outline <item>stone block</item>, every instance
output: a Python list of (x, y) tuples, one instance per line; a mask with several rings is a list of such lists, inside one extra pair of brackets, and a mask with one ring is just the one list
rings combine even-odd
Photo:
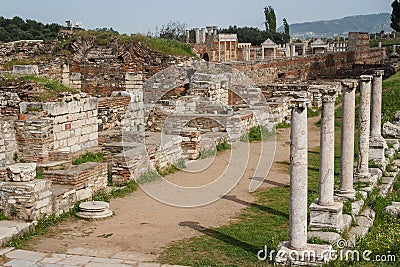
[(331, 206), (324, 206), (318, 205), (316, 202), (310, 205), (310, 218), (311, 216), (310, 224), (310, 228), (313, 229), (330, 228), (335, 229), (340, 231), (343, 230), (343, 212), (342, 214), (343, 207), (343, 203), (336, 202)]
[(308, 239), (315, 238), (325, 241), (331, 244), (333, 244), (337, 241), (341, 239), (341, 238), (340, 234), (333, 232), (325, 232), (315, 231), (312, 231), (308, 232)]
[(34, 180), (36, 177), (36, 163), (17, 163), (19, 164), (12, 165), (7, 168), (8, 176), (8, 177), (11, 181), (18, 182), (26, 182)]
[(385, 208), (384, 213), (388, 214), (394, 217), (399, 217), (400, 219), (400, 202), (393, 202), (392, 205)]

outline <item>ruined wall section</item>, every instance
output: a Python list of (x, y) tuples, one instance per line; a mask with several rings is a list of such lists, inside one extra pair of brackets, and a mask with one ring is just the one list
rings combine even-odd
[(81, 95), (75, 95), (73, 99), (69, 99), (69, 102), (30, 103), (25, 102), (21, 103), (21, 114), (27, 114), (26, 120), (16, 122), (17, 137), (19, 152), (26, 162), (41, 162), (51, 160), (50, 153), (64, 152), (68, 154), (79, 153), (94, 148), (98, 146), (98, 122), (97, 99), (90, 97), (81, 97)]
[(357, 52), (351, 51), (334, 53), (330, 53), (283, 59), (278, 59), (271, 62), (239, 62), (231, 63), (230, 65), (249, 76), (257, 85), (262, 86), (267, 83), (271, 83), (280, 78), (295, 79), (305, 81), (311, 79), (315, 79), (322, 76), (327, 77), (333, 77), (352, 72), (355, 64), (374, 65), (378, 65), (382, 64), (385, 57), (385, 52), (381, 49), (371, 49)]

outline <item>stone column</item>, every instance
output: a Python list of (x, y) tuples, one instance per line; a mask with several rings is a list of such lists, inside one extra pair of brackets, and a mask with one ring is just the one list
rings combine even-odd
[(371, 97), (371, 126), (370, 124), (371, 138), (373, 140), (382, 140), (383, 138), (381, 134), (382, 108), (382, 87), (384, 71), (382, 70), (377, 70), (374, 75), (373, 78), (372, 90)]
[(369, 159), (380, 165), (384, 168), (387, 162), (385, 156), (385, 150), (387, 146), (386, 140), (382, 137), (382, 133), (381, 131), (382, 127), (381, 123), (382, 119), (382, 87), (384, 71), (382, 70), (377, 70), (373, 76), (372, 88), (371, 99), (371, 111), (370, 140)]
[(322, 95), (322, 115), (321, 122), (320, 145), (320, 157), (319, 180), (319, 198), (310, 207), (310, 229), (331, 228), (341, 230), (343, 229), (343, 216), (342, 212), (343, 208), (343, 203), (334, 203), (334, 167), (335, 151), (334, 124), (335, 102), (337, 94), (337, 91), (332, 89), (322, 89), (320, 91)]
[(190, 41), (190, 31), (188, 30), (185, 31), (186, 37), (186, 43), (189, 43)]
[[(307, 118), (307, 107), (310, 102), (302, 96), (292, 102), (291, 125), (291, 142), (290, 157), (291, 161), (290, 176), (290, 189), (289, 242), (283, 242), (279, 245), (277, 250), (281, 252), (275, 257), (275, 262), (279, 265), (290, 266), (294, 265), (309, 266), (318, 266), (329, 261), (325, 251), (332, 251), (332, 246), (328, 245), (321, 245), (307, 244), (308, 235), (307, 226), (307, 205), (308, 183), (308, 141)], [(310, 250), (315, 253), (315, 259), (308, 259), (308, 257), (303, 255), (309, 255)], [(300, 255), (297, 259), (296, 255)]]
[(303, 56), (306, 56), (306, 45), (303, 45)]
[(320, 158), (319, 181), (319, 199), (318, 204), (322, 206), (330, 206), (334, 204), (334, 162), (335, 156), (334, 152), (335, 142), (334, 134), (335, 130), (334, 128), (335, 124), (334, 118), (335, 106), (335, 102), (337, 95), (337, 91), (330, 91), (322, 89), (320, 91), (322, 95), (322, 115), (321, 120), (320, 143)]
[(358, 82), (355, 80), (346, 80), (342, 82), (342, 120), (341, 133), (340, 174), (340, 187), (336, 194), (336, 195), (345, 197), (350, 198), (354, 198), (356, 194), (353, 184), (354, 182), (354, 150), (355, 117), (355, 91), (358, 86)]
[(296, 250), (303, 250), (307, 248), (307, 205), (308, 183), (308, 140), (307, 117), (307, 108), (308, 102), (304, 99), (298, 99), (293, 103), (291, 115), (291, 138), (290, 157), (291, 161), (290, 174), (290, 222), (289, 229), (290, 233), (289, 240), (289, 248)]
[(360, 113), (359, 117), (358, 152), (358, 162), (356, 174), (357, 178), (370, 178), (369, 165), (369, 148), (370, 126), (370, 116), (371, 86), (372, 86), (371, 82), (373, 77), (369, 75), (361, 75), (360, 98)]
[(264, 52), (265, 49), (263, 45), (262, 47), (262, 59), (266, 58), (265, 57), (265, 50)]
[(195, 35), (196, 39), (195, 37), (196, 41), (195, 40), (196, 44), (200, 44), (200, 29), (199, 28), (195, 28)]
[(296, 55), (296, 46), (294, 43), (292, 46), (292, 57), (295, 57)]

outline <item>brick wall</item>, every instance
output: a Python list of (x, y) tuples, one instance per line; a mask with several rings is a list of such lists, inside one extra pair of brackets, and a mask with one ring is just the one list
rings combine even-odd
[(75, 166), (73, 166), (66, 170), (49, 170), (44, 172), (43, 177), (45, 179), (51, 180), (54, 184), (67, 185), (72, 185), (77, 190), (88, 188), (91, 188), (94, 192), (98, 191), (107, 187), (107, 180), (108, 174), (107, 163), (96, 163), (90, 162)]

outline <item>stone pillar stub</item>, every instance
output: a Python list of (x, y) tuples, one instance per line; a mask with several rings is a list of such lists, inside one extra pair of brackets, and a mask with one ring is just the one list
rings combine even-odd
[(291, 138), (290, 157), (291, 161), (290, 174), (290, 197), (289, 248), (297, 250), (302, 250), (307, 248), (307, 213), (308, 209), (307, 205), (308, 185), (308, 140), (307, 117), (307, 108), (310, 102), (304, 98), (299, 98), (292, 101), (291, 106)]
[(363, 75), (359, 78), (361, 79), (360, 92), (360, 106), (359, 123), (358, 146), (358, 162), (356, 174), (357, 178), (370, 178), (369, 165), (369, 150), (370, 128), (370, 120), (371, 96), (371, 92), (372, 82), (373, 76), (369, 75)]
[(354, 154), (355, 150), (354, 146), (355, 120), (355, 100), (356, 90), (358, 86), (358, 80), (343, 80), (342, 83), (342, 114), (341, 137), (340, 167), (340, 185), (339, 189), (336, 193), (336, 195), (348, 198), (355, 198), (356, 194), (354, 187)]

